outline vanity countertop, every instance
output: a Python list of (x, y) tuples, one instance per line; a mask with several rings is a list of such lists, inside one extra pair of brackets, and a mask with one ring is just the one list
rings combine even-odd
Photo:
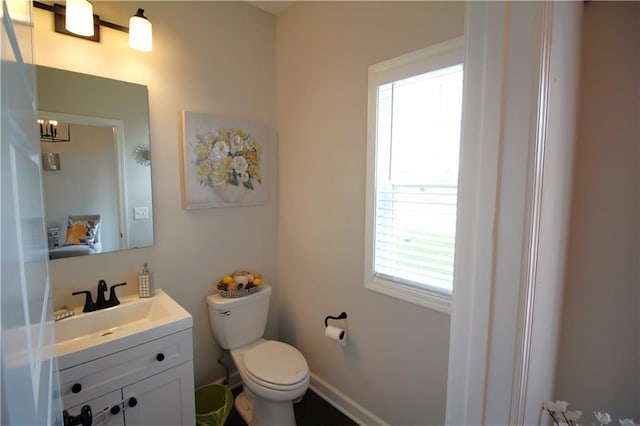
[(193, 322), (190, 314), (162, 290), (157, 289), (154, 296), (150, 298), (140, 298), (136, 295), (122, 297), (118, 306), (87, 313), (81, 313), (81, 308), (77, 308), (75, 315), (61, 320), (55, 323), (56, 343), (59, 370), (104, 356), (187, 329), (192, 328)]

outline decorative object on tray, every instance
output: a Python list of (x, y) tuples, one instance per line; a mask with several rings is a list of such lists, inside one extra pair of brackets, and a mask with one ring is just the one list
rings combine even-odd
[[(544, 401), (542, 405), (543, 410), (547, 412), (552, 418), (554, 425), (578, 426), (577, 422), (583, 414), (581, 410), (568, 411), (568, 401)], [(611, 421), (611, 416), (605, 412), (594, 411), (593, 414), (599, 426), (607, 426)], [(626, 418), (617, 420), (621, 426), (638, 426), (632, 418)]]
[(267, 192), (265, 181), (267, 156), (265, 148), (269, 135), (268, 128), (264, 125), (253, 122), (184, 111), (183, 116), (183, 209), (256, 205), (265, 203)]
[(244, 270), (236, 270), (230, 275), (226, 275), (217, 283), (217, 289), (222, 296), (228, 298), (235, 298), (245, 296), (256, 292), (260, 290), (260, 285), (263, 283), (262, 274), (258, 272), (251, 273), (251, 272)]

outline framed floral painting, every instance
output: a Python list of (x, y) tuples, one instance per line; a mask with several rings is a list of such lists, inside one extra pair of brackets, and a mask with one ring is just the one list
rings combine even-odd
[(259, 123), (200, 113), (183, 111), (183, 144), (182, 148), (183, 166), (183, 209), (190, 209), (258, 205), (266, 202), (267, 192), (266, 180), (267, 160), (266, 150), (269, 133), (267, 126)]

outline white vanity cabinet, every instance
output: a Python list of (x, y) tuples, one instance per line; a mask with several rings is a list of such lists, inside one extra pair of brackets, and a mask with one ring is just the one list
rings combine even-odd
[(136, 425), (191, 425), (195, 423), (192, 328), (184, 330), (129, 347), (125, 349), (83, 362), (60, 370), (61, 391), (63, 399), (63, 404), (69, 415), (77, 416), (84, 405), (90, 405), (93, 414), (94, 424), (135, 426)]
[(126, 426), (172, 425), (191, 425), (195, 424), (193, 373), (193, 363), (189, 362), (173, 368), (165, 372), (133, 384), (123, 389), (124, 399), (128, 401), (128, 395), (136, 395), (138, 402), (137, 407), (125, 409)]

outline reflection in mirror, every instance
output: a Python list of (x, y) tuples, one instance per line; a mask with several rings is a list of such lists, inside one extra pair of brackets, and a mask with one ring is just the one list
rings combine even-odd
[[(38, 66), (37, 73), (40, 119), (45, 123), (56, 123), (61, 133), (69, 132), (68, 141), (53, 142), (45, 137), (40, 141), (43, 155), (43, 181), (49, 240), (50, 258), (55, 259), (114, 251), (153, 245), (153, 221), (147, 87), (141, 85)], [(47, 165), (51, 158), (58, 160), (54, 168)]]

